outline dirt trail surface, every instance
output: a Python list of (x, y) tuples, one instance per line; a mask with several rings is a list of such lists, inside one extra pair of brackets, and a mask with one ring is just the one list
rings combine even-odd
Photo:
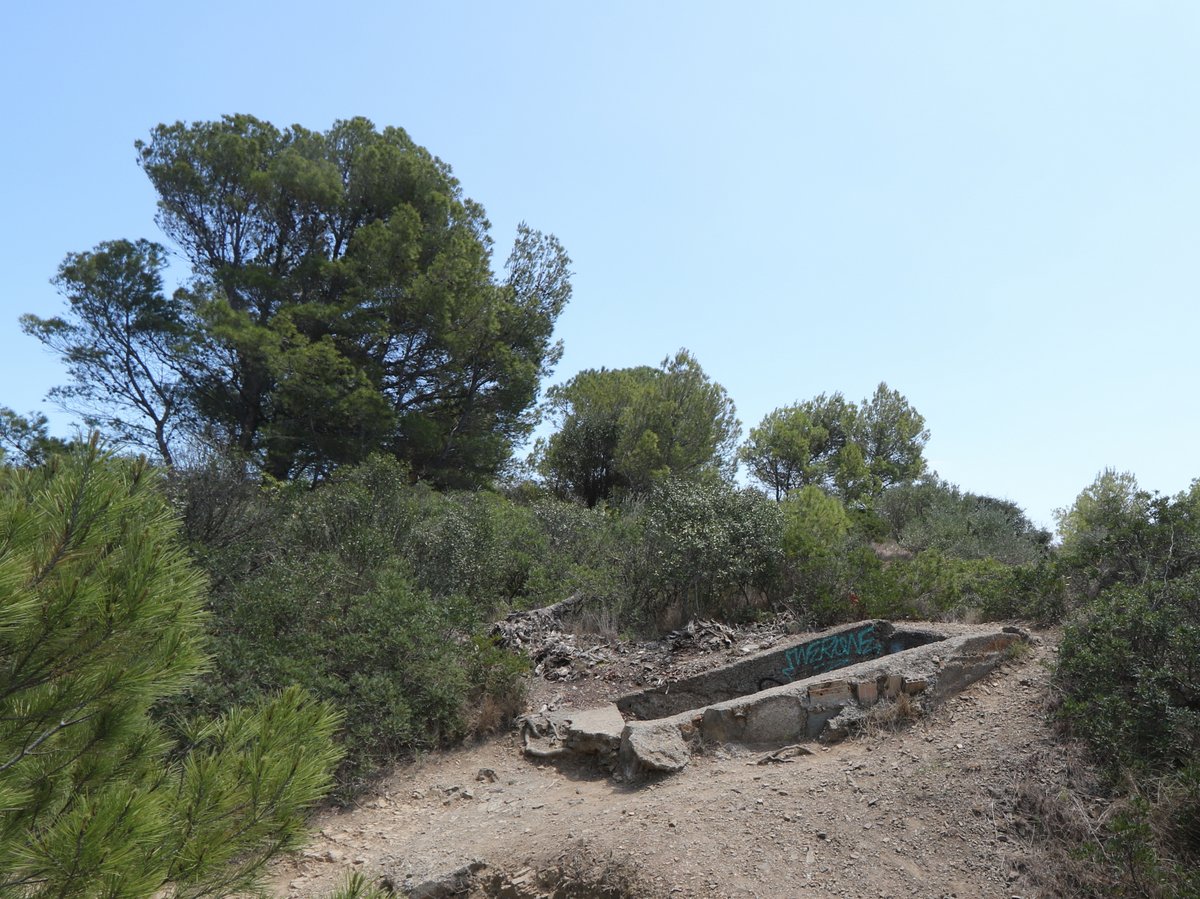
[[(1032, 778), (1060, 779), (1068, 760), (1048, 730), (1045, 715), (1053, 637), (1043, 634), (1020, 656), (897, 731), (876, 726), (834, 747), (806, 744), (813, 754), (778, 753), (785, 761), (767, 760), (774, 747), (717, 746), (695, 756), (685, 771), (637, 785), (619, 784), (595, 768), (540, 764), (523, 756), (515, 733), (399, 768), (355, 809), (325, 812), (314, 822), (312, 841), (304, 852), (277, 865), (273, 887), (278, 896), (315, 897), (338, 886), (352, 870), (405, 894), (449, 895), (450, 872), (474, 870), (470, 896), (662, 896), (1029, 897), (1041, 895), (1035, 885), (1039, 859), (1035, 841), (1024, 838), (1015, 806), (1020, 788)], [(590, 704), (608, 685), (608, 700), (632, 685), (621, 677), (607, 682), (597, 677), (573, 686)], [(536, 684), (533, 708), (548, 694), (571, 706), (571, 683)], [(651, 671), (635, 652), (631, 670)]]

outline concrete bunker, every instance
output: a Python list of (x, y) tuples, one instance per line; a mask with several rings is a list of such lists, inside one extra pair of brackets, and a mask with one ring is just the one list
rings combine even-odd
[(887, 621), (872, 620), (823, 632), (660, 688), (630, 694), (600, 708), (525, 719), (525, 751), (538, 757), (593, 756), (629, 781), (651, 772), (679, 771), (689, 763), (693, 748), (704, 743), (777, 744), (815, 739), (835, 740), (846, 736), (878, 700), (923, 695), (931, 704), (960, 691), (1001, 663), (1010, 644), (1029, 637), (1016, 627), (900, 628)]
[(945, 635), (931, 630), (915, 628), (898, 628), (886, 620), (870, 620), (827, 630), (816, 636), (790, 642), (725, 666), (665, 685), (622, 696), (614, 702), (624, 717), (644, 720), (659, 718), (752, 694), (945, 639)]

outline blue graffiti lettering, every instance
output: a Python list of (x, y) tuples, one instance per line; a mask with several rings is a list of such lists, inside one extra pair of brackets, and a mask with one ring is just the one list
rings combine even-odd
[(801, 675), (805, 676), (821, 673), (848, 665), (865, 658), (873, 657), (881, 653), (882, 647), (874, 634), (874, 625), (870, 624), (853, 631), (832, 635), (794, 647), (786, 653), (783, 675), (790, 680)]

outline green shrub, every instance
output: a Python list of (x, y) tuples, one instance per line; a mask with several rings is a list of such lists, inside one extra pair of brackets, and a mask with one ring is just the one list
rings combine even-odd
[[(407, 471), (392, 459), (376, 458), (356, 469), (344, 469), (331, 481), (313, 490), (262, 492), (258, 501), (267, 505), (251, 567), (222, 582), (209, 599), (213, 637), (213, 668), (199, 684), (161, 709), (164, 719), (209, 714), (296, 683), (333, 704), (342, 714), (345, 757), (337, 772), (338, 798), (349, 798), (386, 764), (409, 753), (459, 740), (478, 725), (478, 709), (487, 706), (490, 716), (512, 715), (519, 690), (513, 675), (522, 662), (499, 650), (485, 651), (470, 638), (492, 620), (518, 583), (522, 588), (530, 562), (511, 549), (530, 536), (531, 513), (495, 496), (470, 494), (444, 496), (409, 482)], [(209, 565), (219, 566), (231, 550), (237, 561), (246, 558), (241, 548), (216, 546), (201, 555)]]
[(840, 499), (827, 494), (817, 486), (810, 485), (792, 491), (780, 505), (782, 516), (781, 539), (784, 561), (782, 588), (788, 608), (802, 620), (813, 627), (844, 621), (857, 613), (850, 600), (852, 592), (861, 583), (864, 563), (873, 563), (860, 553), (863, 548), (854, 533), (854, 520)]
[(952, 557), (969, 560), (991, 559), (1010, 564), (1031, 564), (1047, 558), (1051, 533), (1035, 526), (1015, 503), (1003, 499), (961, 491), (952, 484), (929, 477), (915, 483), (894, 487), (883, 493), (876, 501), (876, 512), (890, 527), (891, 536), (907, 549), (917, 553), (932, 549)]
[(438, 494), (420, 488), (421, 498), (420, 516), (414, 523), (403, 551), (420, 586), (437, 596), (465, 595), (473, 597), (477, 602), (490, 604), (492, 613), (497, 614), (513, 606), (527, 606), (532, 572), (547, 552), (545, 535), (541, 531), (534, 511), (497, 494), (485, 492)]
[(1089, 742), (1097, 758), (1113, 778), (1126, 769), (1167, 770), (1195, 759), (1200, 748), (1200, 641), (1200, 572), (1181, 579), (1139, 588), (1118, 586), (1107, 589), (1068, 625), (1061, 644), (1056, 680), (1063, 694), (1062, 717), (1077, 734)]
[(724, 614), (754, 602), (770, 589), (782, 563), (781, 516), (778, 506), (756, 491), (740, 490), (722, 482), (702, 482), (673, 479), (654, 486), (636, 512), (642, 527), (640, 553), (635, 559), (631, 592), (643, 620), (674, 621), (696, 616)]
[(549, 605), (568, 596), (578, 596), (582, 601), (581, 621), (584, 625), (612, 633), (637, 623), (641, 616), (633, 595), (638, 557), (644, 530), (638, 503), (628, 502), (623, 511), (604, 504), (590, 509), (578, 503), (546, 497), (539, 500), (531, 507), (545, 540), (544, 553), (531, 571), (527, 587), (530, 606)]

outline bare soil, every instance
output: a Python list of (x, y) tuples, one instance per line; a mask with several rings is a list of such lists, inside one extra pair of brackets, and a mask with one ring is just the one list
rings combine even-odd
[[(525, 757), (515, 732), (399, 767), (354, 809), (326, 811), (314, 820), (310, 846), (276, 866), (272, 887), (277, 896), (316, 897), (337, 887), (354, 870), (403, 894), (407, 888), (475, 863), (473, 896), (548, 896), (777, 897), (801, 895), (859, 897), (1029, 897), (1045, 895), (1040, 867), (1049, 863), (1016, 807), (1033, 782), (1048, 789), (1070, 775), (1071, 757), (1046, 724), (1050, 663), (1056, 649), (1054, 635), (1045, 633), (1024, 653), (944, 704), (889, 729), (883, 705), (876, 722), (852, 740), (780, 762), (759, 763), (777, 747), (710, 746), (682, 772), (635, 786), (616, 783), (598, 769), (540, 764)], [(543, 665), (531, 692), (531, 706), (592, 705), (667, 676), (719, 664), (778, 633), (718, 633), (637, 647), (583, 645), (579, 672)]]

